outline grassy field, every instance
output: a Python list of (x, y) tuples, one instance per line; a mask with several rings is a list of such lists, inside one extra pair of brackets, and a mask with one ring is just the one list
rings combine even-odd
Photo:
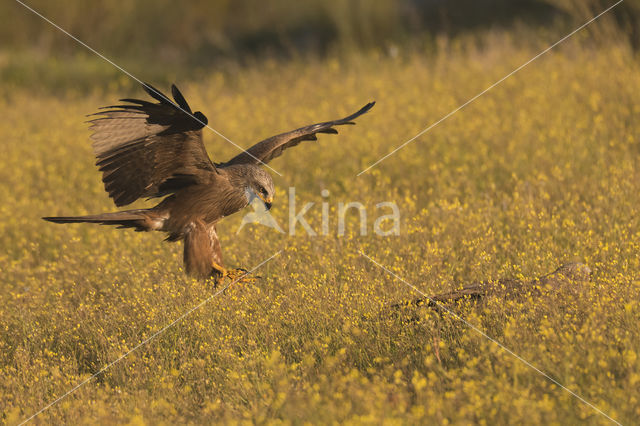
[[(510, 277), (533, 279), (572, 259), (583, 261), (593, 269), (592, 282), (517, 300), (496, 298), (451, 307), (461, 316), (620, 422), (631, 423), (640, 416), (640, 257), (639, 190), (640, 64), (625, 46), (582, 47), (578, 37), (535, 62), (364, 175), (356, 173), (535, 55), (537, 51), (514, 47), (506, 38), (493, 39), (481, 49), (469, 45), (445, 44), (433, 58), (404, 53), (395, 58), (364, 53), (351, 59), (280, 63), (266, 61), (233, 75), (212, 74), (200, 82), (177, 82), (193, 108), (207, 114), (210, 125), (244, 147), (264, 137), (316, 121), (341, 117), (373, 99), (378, 104), (354, 126), (286, 152), (270, 164), (284, 176), (273, 176), (278, 190), (273, 212), (280, 223), (287, 224), (287, 187), (295, 185), (298, 203), (316, 202), (306, 216), (314, 229), (320, 229), (323, 200), (330, 205), (330, 235), (283, 234), (252, 224), (236, 234), (242, 213), (223, 221), (220, 232), (227, 265), (252, 268), (282, 249), (282, 253), (257, 271), (262, 279), (229, 288), (34, 419), (39, 423), (104, 423), (161, 424), (218, 422), (241, 423), (418, 423), (607, 424), (607, 419), (457, 320), (425, 308), (395, 311), (388, 306), (419, 295), (360, 255), (362, 251), (429, 295), (469, 282)], [(181, 270), (181, 244), (162, 244), (162, 234), (143, 234), (90, 225), (63, 226), (42, 222), (40, 216), (94, 213), (115, 210), (102, 187), (93, 159), (84, 116), (123, 97), (144, 96), (141, 89), (113, 83), (89, 93), (35, 94), (25, 89), (0, 88), (2, 155), (0, 159), (0, 280), (0, 414), (7, 425), (21, 422), (215, 293), (212, 284), (188, 280)], [(386, 238), (372, 234), (376, 203), (394, 201), (401, 211), (400, 236)], [(336, 212), (339, 201), (361, 201), (370, 213), (367, 236), (359, 235), (356, 215), (350, 215), (346, 236), (337, 236)], [(205, 141), (212, 159), (222, 162), (238, 150), (205, 129)]]

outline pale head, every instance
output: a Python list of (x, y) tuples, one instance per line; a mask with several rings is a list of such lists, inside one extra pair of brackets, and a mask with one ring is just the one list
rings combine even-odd
[(234, 184), (241, 186), (244, 193), (247, 198), (247, 203), (250, 203), (256, 197), (261, 200), (269, 210), (272, 204), (275, 190), (271, 176), (259, 166), (246, 164), (245, 165), (231, 166), (224, 169), (232, 176)]

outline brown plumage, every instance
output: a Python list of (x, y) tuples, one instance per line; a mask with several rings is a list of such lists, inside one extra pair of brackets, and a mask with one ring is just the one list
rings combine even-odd
[(307, 126), (269, 138), (256, 144), (225, 163), (212, 163), (202, 142), (202, 129), (207, 123), (207, 118), (199, 111), (194, 113), (176, 86), (172, 86), (173, 101), (148, 84), (143, 84), (145, 90), (157, 103), (134, 99), (121, 99), (126, 104), (104, 107), (91, 122), (93, 146), (106, 191), (118, 207), (127, 205), (141, 198), (165, 197), (158, 205), (149, 209), (139, 209), (85, 216), (42, 218), (55, 223), (97, 223), (144, 231), (162, 231), (168, 234), (167, 241), (184, 240), (184, 263), (187, 274), (201, 278), (218, 277), (228, 272), (222, 265), (222, 253), (215, 226), (218, 221), (246, 207), (253, 197), (259, 197), (270, 209), (274, 191), (272, 178), (260, 166), (279, 156), (286, 149), (297, 145), (306, 140), (315, 140), (318, 133), (338, 134), (334, 126), (352, 124), (354, 119), (372, 109), (373, 101), (355, 113), (342, 119)]

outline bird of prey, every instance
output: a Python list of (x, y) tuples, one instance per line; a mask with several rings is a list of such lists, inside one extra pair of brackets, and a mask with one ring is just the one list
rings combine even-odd
[(353, 120), (371, 109), (375, 102), (369, 103), (353, 114), (341, 119), (306, 126), (265, 139), (226, 162), (216, 163), (209, 158), (202, 140), (202, 129), (209, 121), (200, 111), (193, 112), (178, 88), (172, 84), (173, 101), (145, 82), (142, 87), (156, 102), (134, 99), (120, 99), (125, 104), (104, 107), (91, 122), (93, 149), (106, 191), (118, 207), (125, 206), (141, 198), (164, 198), (154, 207), (83, 216), (47, 217), (42, 219), (57, 223), (94, 223), (134, 229), (138, 231), (160, 231), (168, 234), (167, 241), (184, 241), (184, 263), (186, 274), (202, 279), (213, 278), (217, 281), (221, 278), (238, 274), (241, 270), (226, 269), (223, 265), (221, 249), (216, 230), (218, 221), (244, 208), (256, 197), (263, 201), (267, 208), (271, 208), (274, 192), (273, 179), (260, 166), (281, 155), (284, 150), (306, 141), (314, 141), (318, 133), (337, 134), (336, 125), (355, 124)]

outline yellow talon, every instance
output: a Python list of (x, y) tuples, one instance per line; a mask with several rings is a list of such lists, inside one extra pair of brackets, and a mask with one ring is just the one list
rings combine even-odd
[(212, 262), (213, 269), (217, 272), (216, 281), (216, 286), (225, 280), (225, 278), (229, 278), (231, 281), (231, 283), (236, 282), (253, 282), (257, 281), (261, 277), (248, 276), (248, 271), (244, 269), (240, 268), (236, 269), (227, 269), (220, 265), (215, 262)]
[(216, 271), (223, 277), (227, 276), (229, 273), (229, 271), (227, 269), (220, 265), (215, 262), (212, 261), (212, 266), (215, 271)]

